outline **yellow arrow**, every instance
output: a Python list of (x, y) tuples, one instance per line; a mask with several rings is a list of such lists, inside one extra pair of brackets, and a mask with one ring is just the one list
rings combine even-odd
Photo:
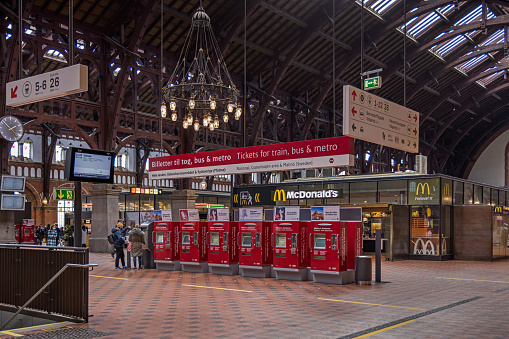
[(62, 194), (62, 191), (59, 191), (59, 194), (56, 196), (60, 199), (61, 199), (65, 196)]

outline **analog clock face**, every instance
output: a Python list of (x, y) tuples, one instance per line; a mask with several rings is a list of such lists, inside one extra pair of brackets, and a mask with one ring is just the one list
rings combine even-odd
[(19, 118), (9, 115), (7, 116), (3, 116), (0, 120), (0, 135), (8, 141), (12, 142), (17, 141), (21, 139), (24, 133), (24, 128), (22, 123)]

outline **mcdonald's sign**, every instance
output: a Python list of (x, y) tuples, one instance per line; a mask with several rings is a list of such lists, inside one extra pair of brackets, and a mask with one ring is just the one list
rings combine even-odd
[(499, 205), (495, 205), (494, 208), (494, 214), (503, 214), (504, 209), (503, 206)]
[(284, 190), (282, 189), (279, 189), (275, 190), (273, 198), (274, 201), (286, 201), (286, 194)]
[(453, 182), (451, 181), (453, 180), (441, 178), (442, 186), (442, 204), (445, 205), (452, 205), (453, 201), (453, 192), (452, 188)]
[(440, 178), (433, 178), (431, 179), (425, 179), (409, 180), (408, 198), (410, 205), (423, 205), (440, 204)]

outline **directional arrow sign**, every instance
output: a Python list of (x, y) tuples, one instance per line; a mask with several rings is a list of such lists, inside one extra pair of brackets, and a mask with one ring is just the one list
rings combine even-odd
[(74, 190), (70, 189), (56, 189), (55, 193), (56, 193), (57, 200), (74, 200)]
[[(410, 109), (387, 100), (354, 87), (348, 85), (343, 87), (343, 112), (345, 112), (343, 119), (343, 133), (344, 135), (413, 153), (419, 153), (419, 113)], [(368, 100), (356, 100), (357, 97), (364, 98)]]

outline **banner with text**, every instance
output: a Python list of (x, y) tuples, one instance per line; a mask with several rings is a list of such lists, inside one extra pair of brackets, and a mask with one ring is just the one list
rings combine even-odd
[(286, 206), (284, 207), (280, 206), (282, 207), (277, 206), (279, 207), (274, 207), (274, 221), (299, 221), (300, 217), (300, 207), (296, 207), (292, 206), (290, 207)]
[(230, 219), (229, 213), (229, 209), (227, 208), (211, 208), (208, 210), (207, 219), (209, 221), (229, 221)]
[(288, 170), (346, 166), (354, 166), (354, 140), (348, 137), (331, 138), (251, 147), (169, 156), (149, 159), (149, 179), (173, 179), (200, 176), (224, 175), (259, 172), (284, 171)]
[(239, 209), (239, 217), (240, 221), (263, 221), (263, 208), (261, 207), (258, 207), (254, 208), (243, 208)]
[(180, 209), (179, 212), (180, 217), (180, 221), (199, 221), (199, 214), (198, 209)]
[(311, 220), (314, 221), (338, 221), (340, 220), (339, 215), (340, 207), (338, 206), (311, 206)]

